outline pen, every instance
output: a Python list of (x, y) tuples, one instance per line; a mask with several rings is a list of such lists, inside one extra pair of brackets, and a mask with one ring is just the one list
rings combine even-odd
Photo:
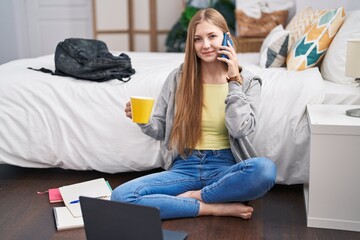
[[(78, 199), (76, 200), (70, 201), (70, 205), (71, 204), (79, 203), (81, 201)], [(99, 199), (106, 199), (110, 197), (108, 196), (100, 196), (95, 198)]]

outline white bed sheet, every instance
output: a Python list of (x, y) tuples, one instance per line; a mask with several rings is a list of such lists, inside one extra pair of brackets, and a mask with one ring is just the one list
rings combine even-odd
[(324, 79), (325, 95), (323, 104), (330, 104), (351, 105), (360, 105), (360, 86), (354, 83), (354, 85), (339, 84)]
[[(57, 167), (82, 170), (93, 169), (109, 173), (146, 170), (163, 166), (163, 161), (159, 147), (159, 142), (144, 135), (138, 126), (125, 116), (123, 109), (132, 94), (157, 97), (168, 74), (183, 61), (183, 53), (150, 53), (128, 52), (136, 73), (129, 82), (125, 83), (116, 80), (100, 83), (50, 75), (26, 69), (29, 67), (54, 69), (53, 56), (47, 56), (31, 59), (18, 60), (0, 66), (0, 163), (4, 163), (27, 167)], [(239, 62), (264, 80), (256, 132), (252, 136), (254, 144), (260, 155), (270, 157), (278, 166), (277, 182), (287, 184), (308, 182), (309, 132), (305, 111), (307, 104), (319, 103), (323, 102), (324, 92), (323, 81), (317, 68), (295, 73), (282, 68), (264, 70), (258, 67), (258, 54), (239, 54)]]
[(78, 80), (71, 78), (50, 75), (28, 69), (26, 67), (54, 69), (53, 55), (31, 59), (26, 59), (14, 61), (0, 66), (0, 117), (1, 123), (0, 132), (0, 162), (27, 167), (59, 167), (67, 169), (78, 169), (83, 170), (94, 169), (105, 172), (139, 171), (162, 166), (162, 159), (159, 148), (159, 143), (143, 134), (138, 126), (125, 116), (123, 109), (131, 95), (157, 96), (168, 73), (182, 61), (182, 54), (167, 54), (131, 53), (130, 56), (136, 73), (129, 82), (125, 83), (118, 80), (114, 80), (102, 83)]

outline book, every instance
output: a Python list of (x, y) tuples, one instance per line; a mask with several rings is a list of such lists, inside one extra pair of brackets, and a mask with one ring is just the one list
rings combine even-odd
[(101, 178), (88, 181), (70, 185), (64, 186), (59, 188), (61, 195), (65, 205), (69, 210), (74, 217), (82, 217), (81, 209), (79, 199), (80, 196), (99, 198), (110, 200), (112, 190), (108, 182), (104, 178)]
[(63, 200), (61, 194), (59, 190), (59, 188), (50, 188), (52, 189), (48, 189), (49, 201), (50, 203), (54, 203), (63, 202)]
[(54, 203), (63, 202), (63, 200), (60, 192), (58, 188), (52, 188), (45, 191), (38, 191), (37, 194), (39, 195), (43, 195), (47, 194), (49, 199), (50, 204), (51, 203)]
[(54, 207), (53, 210), (55, 219), (56, 227), (58, 231), (63, 230), (78, 228), (83, 227), (84, 225), (83, 218), (81, 217), (74, 217), (66, 206), (62, 206), (64, 207)]

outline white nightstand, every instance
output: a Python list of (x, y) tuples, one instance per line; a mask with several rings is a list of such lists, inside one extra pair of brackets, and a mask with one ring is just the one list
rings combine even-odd
[(309, 184), (304, 187), (305, 198), (307, 214), (307, 226), (312, 227), (327, 228), (356, 231), (360, 231), (360, 118), (349, 117), (344, 114), (346, 110), (352, 108), (360, 107), (360, 106), (338, 105), (308, 105), (307, 109), (311, 134), (310, 165), (310, 171)]

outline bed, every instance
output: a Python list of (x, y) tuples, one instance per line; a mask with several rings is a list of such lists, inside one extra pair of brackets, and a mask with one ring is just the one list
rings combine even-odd
[[(143, 134), (138, 126), (124, 115), (124, 105), (132, 95), (147, 96), (157, 98), (163, 83), (171, 70), (181, 64), (184, 54), (177, 53), (126, 52), (131, 59), (133, 67), (136, 71), (129, 82), (114, 80), (100, 83), (66, 77), (55, 76), (27, 69), (28, 67), (37, 68), (43, 67), (54, 70), (53, 54), (36, 58), (15, 60), (0, 66), (0, 163), (25, 167), (46, 168), (57, 167), (66, 169), (85, 170), (95, 170), (110, 173), (147, 170), (162, 167), (163, 163), (159, 142)], [(326, 58), (330, 58), (330, 47), (321, 65), (301, 71), (290, 71), (286, 67), (264, 68), (259, 66), (260, 53), (238, 53), (240, 64), (262, 78), (263, 84), (256, 131), (251, 135), (251, 139), (260, 156), (270, 157), (278, 167), (277, 184), (295, 184), (308, 182), (309, 171), (310, 135), (305, 107), (309, 104), (360, 104), (360, 89), (354, 84), (336, 83), (330, 79), (324, 79), (323, 66), (326, 66)], [(114, 56), (121, 53), (113, 51)]]

